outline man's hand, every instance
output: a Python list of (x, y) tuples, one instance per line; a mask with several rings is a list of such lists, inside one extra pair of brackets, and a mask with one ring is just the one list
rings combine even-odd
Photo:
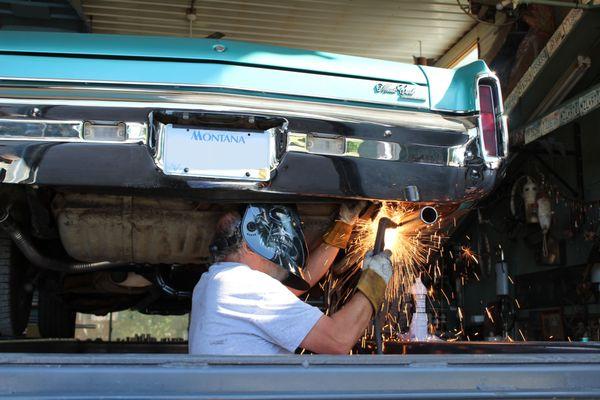
[(387, 286), (393, 274), (393, 269), (391, 261), (391, 253), (388, 249), (376, 255), (372, 255), (372, 253), (367, 253), (363, 262), (363, 269), (361, 277), (357, 285), (357, 289), (363, 293), (368, 298), (372, 305), (375, 313), (377, 312), (383, 303)]
[(365, 207), (367, 201), (359, 201), (351, 205), (345, 203), (340, 206), (338, 220), (350, 225), (354, 225), (357, 222), (361, 212)]
[(360, 213), (364, 208), (367, 202), (363, 201), (359, 201), (352, 205), (343, 204), (340, 208), (338, 218), (329, 230), (323, 237), (323, 241), (327, 244), (344, 250), (347, 247), (354, 225), (358, 220)]
[(338, 311), (330, 316), (323, 316), (311, 330), (302, 342), (300, 346), (316, 353), (337, 354), (347, 354), (361, 336), (368, 325), (374, 312), (379, 309), (384, 299), (387, 284), (390, 280), (393, 272), (390, 259), (391, 253), (387, 250), (374, 256), (369, 253), (365, 258), (363, 264), (363, 271), (358, 286), (359, 291)]

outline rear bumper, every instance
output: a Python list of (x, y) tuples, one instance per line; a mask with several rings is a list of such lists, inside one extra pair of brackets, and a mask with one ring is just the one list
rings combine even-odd
[(47, 186), (125, 190), (132, 189), (167, 192), (174, 192), (199, 198), (227, 198), (229, 193), (232, 198), (252, 200), (290, 197), (296, 199), (311, 197), (356, 198), (407, 201), (406, 186), (417, 186), (422, 202), (459, 202), (481, 198), (493, 188), (496, 177), (496, 170), (479, 168), (477, 172), (470, 171), (474, 167), (458, 167), (354, 158), (332, 157), (323, 155), (289, 152), (284, 155), (269, 182), (241, 182), (182, 177), (165, 175), (157, 166), (148, 146), (134, 143), (126, 144), (73, 143), (31, 141), (0, 141), (0, 175), (3, 183)]
[[(297, 202), (318, 198), (398, 200), (415, 200), (407, 198), (407, 187), (417, 187), (420, 202), (460, 202), (479, 199), (492, 189), (503, 159), (485, 160), (478, 156), (482, 152), (476, 116), (445, 116), (440, 114), (393, 109), (202, 92), (134, 91), (129, 88), (36, 87), (23, 85), (4, 89), (6, 97), (0, 99), (0, 183), (97, 189), (162, 191), (201, 198), (245, 200), (279, 199)], [(166, 175), (160, 165), (161, 118), (172, 121), (174, 114), (183, 124), (187, 120), (205, 121), (215, 116), (234, 118), (237, 123), (247, 124), (251, 120), (275, 121), (283, 143), (268, 180), (260, 182)], [(96, 142), (84, 139), (80, 129), (87, 121), (108, 121), (138, 128), (136, 136), (123, 142)], [(347, 151), (353, 145), (353, 153), (309, 150), (308, 143), (312, 139), (326, 141), (342, 140)]]

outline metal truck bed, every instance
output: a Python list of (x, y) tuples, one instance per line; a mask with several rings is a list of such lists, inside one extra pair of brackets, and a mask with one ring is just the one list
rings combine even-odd
[(198, 399), (373, 399), (504, 398), (536, 399), (551, 398), (600, 398), (600, 358), (597, 353), (582, 352), (566, 354), (457, 354), (453, 355), (315, 356), (212, 357), (179, 355), (121, 354), (117, 355), (101, 354), (43, 354), (5, 353), (0, 356), (0, 396), (43, 399), (66, 398), (149, 399), (191, 398)]

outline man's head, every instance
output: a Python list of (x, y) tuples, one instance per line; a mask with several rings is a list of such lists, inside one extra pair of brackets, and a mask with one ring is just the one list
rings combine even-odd
[(227, 261), (233, 258), (239, 257), (244, 249), (244, 242), (240, 232), (241, 217), (238, 212), (227, 212), (221, 217), (217, 223), (213, 240), (210, 250), (213, 262), (218, 262)]
[(266, 273), (292, 287), (300, 289), (307, 289), (307, 284), (302, 277), (302, 268), (307, 256), (307, 251), (300, 225), (300, 221), (295, 212), (288, 207), (277, 205), (249, 205), (243, 216), (236, 212), (229, 212), (222, 216), (216, 225), (215, 235), (211, 248), (211, 253), (215, 262), (224, 261), (239, 262)]

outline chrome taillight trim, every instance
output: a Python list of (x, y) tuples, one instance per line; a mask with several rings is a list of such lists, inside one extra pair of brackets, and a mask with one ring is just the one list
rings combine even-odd
[[(481, 106), (482, 89), (485, 88), (489, 90), (492, 113), (493, 121), (493, 145), (495, 148), (494, 154), (491, 154), (492, 157), (497, 157), (501, 156), (501, 152), (503, 155), (503, 150), (499, 148), (500, 145), (498, 135), (498, 131), (499, 125), (496, 116), (498, 108), (496, 96), (494, 89), (492, 85), (483, 83), (478, 86), (478, 96)], [(483, 110), (480, 110), (479, 120), (481, 121), (481, 126), (482, 130), (481, 134), (482, 142), (482, 151), (489, 156), (487, 138), (484, 125), (484, 114)]]
[(492, 73), (478, 74), (475, 81), (475, 104), (477, 112), (481, 113), (481, 108), (479, 96), (479, 87), (482, 81), (486, 81), (486, 85), (489, 82), (496, 100), (497, 112), (496, 119), (497, 123), (496, 125), (500, 130), (500, 134), (498, 135), (502, 142), (498, 144), (502, 154), (498, 156), (491, 156), (486, 153), (484, 144), (482, 120), (479, 114), (477, 118), (478, 130), (478, 135), (481, 146), (481, 155), (485, 162), (489, 164), (490, 167), (495, 168), (499, 166), (508, 155), (508, 134), (507, 119), (504, 112), (500, 82), (496, 75)]

